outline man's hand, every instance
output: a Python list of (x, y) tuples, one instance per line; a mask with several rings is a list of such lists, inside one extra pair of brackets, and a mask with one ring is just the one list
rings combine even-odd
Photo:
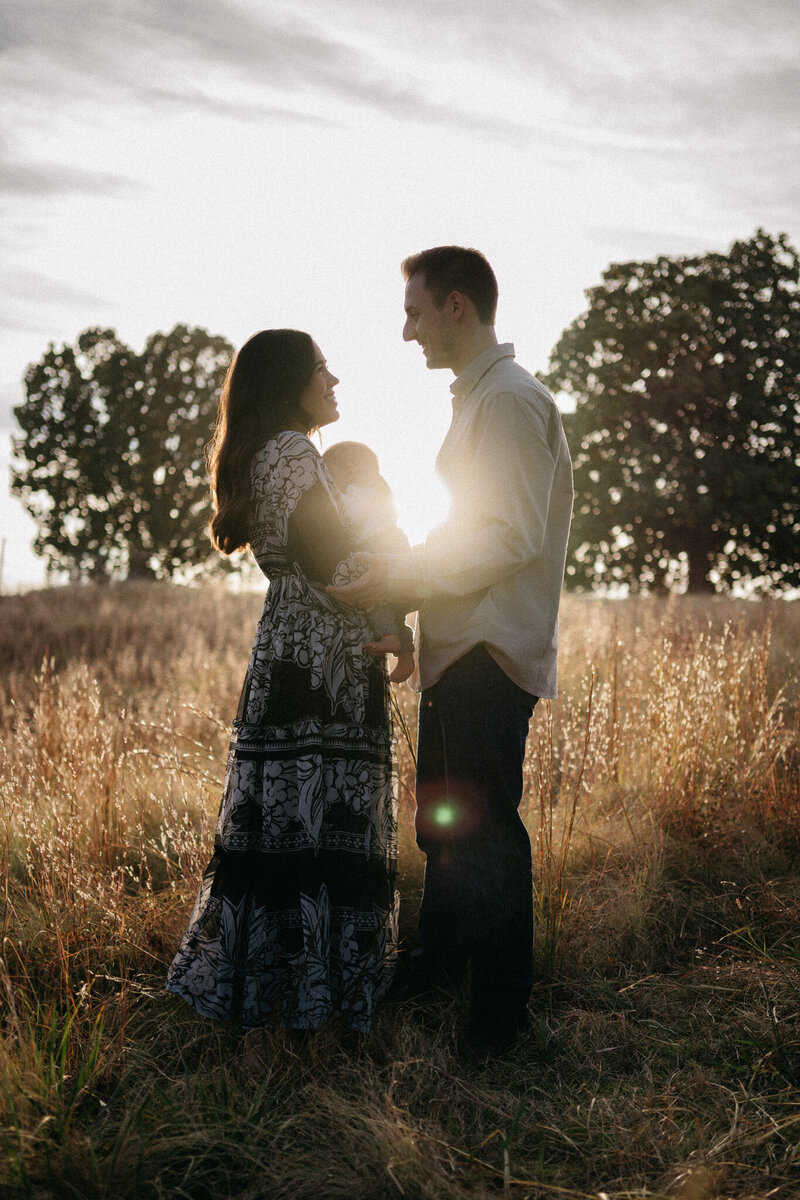
[(363, 574), (349, 584), (341, 585), (327, 585), (326, 590), (335, 600), (353, 607), (370, 608), (387, 600), (387, 579), (388, 559), (385, 555), (357, 552), (354, 556), (356, 560), (367, 568)]

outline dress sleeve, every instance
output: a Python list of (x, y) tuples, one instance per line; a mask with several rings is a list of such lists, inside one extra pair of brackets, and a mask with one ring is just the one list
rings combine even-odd
[(318, 475), (315, 481), (301, 494), (288, 522), (287, 557), (298, 564), (311, 582), (323, 587), (346, 574), (351, 577), (360, 573), (355, 567), (350, 536), (325, 481)]
[(352, 556), (351, 534), (338, 505), (336, 492), (321, 456), (308, 438), (301, 433), (287, 432), (279, 435), (255, 458), (252, 475), (254, 522), (250, 545), (256, 560), (267, 575), (287, 567), (298, 566), (310, 583), (320, 588), (331, 582), (348, 582), (362, 572)]

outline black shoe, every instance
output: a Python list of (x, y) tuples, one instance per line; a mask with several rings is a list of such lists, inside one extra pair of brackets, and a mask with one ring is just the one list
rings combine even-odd
[(445, 975), (412, 975), (402, 990), (400, 997), (402, 1002), (416, 1002), (423, 1003), (445, 1001), (453, 998), (460, 985), (456, 985)]
[(489, 1059), (501, 1057), (513, 1048), (516, 1044), (533, 1026), (533, 1020), (527, 1012), (517, 1020), (500, 1025), (477, 1024), (469, 1020), (465, 1029), (456, 1044), (456, 1051), (459, 1056), (468, 1060), (485, 1063)]
[(400, 1001), (404, 1003), (411, 1002), (427, 1002), (442, 996), (437, 984), (427, 980), (411, 978), (405, 985), (400, 994)]
[(401, 993), (401, 1000), (426, 1002), (451, 998), (461, 989), (466, 972), (466, 956), (455, 957), (452, 961), (442, 962), (440, 955), (432, 965), (430, 960), (432, 956), (415, 949), (411, 955), (411, 966), (409, 978)]

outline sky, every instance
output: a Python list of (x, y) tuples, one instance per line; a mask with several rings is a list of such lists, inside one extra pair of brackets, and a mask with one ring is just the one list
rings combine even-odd
[(240, 344), (260, 327), (289, 326), (309, 330), (338, 376), (341, 420), (323, 432), (323, 446), (346, 437), (366, 441), (375, 449), (413, 541), (444, 511), (433, 462), (450, 417), (449, 372), (427, 372), (419, 346), (403, 344), (401, 258), (431, 245), (451, 243), (478, 247), (490, 258), (500, 283), (497, 336), (514, 343), (521, 363), (542, 374), (559, 335), (585, 308), (585, 294), (610, 262), (724, 250), (759, 227), (800, 240), (800, 2), (794, 0), (459, 0), (275, 0), (3, 0), (0, 19), (0, 534), (6, 541), (2, 589), (43, 584), (44, 564), (31, 552), (34, 524), (8, 490), (15, 406), (24, 400), (23, 372), (53, 344), (72, 343), (87, 326), (110, 327), (137, 351), (152, 332), (188, 322)]

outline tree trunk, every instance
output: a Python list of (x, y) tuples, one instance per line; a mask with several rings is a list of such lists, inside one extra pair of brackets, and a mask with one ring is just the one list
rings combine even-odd
[(128, 557), (128, 580), (140, 580), (153, 581), (156, 577), (155, 573), (149, 563), (150, 552), (141, 548), (136, 548), (130, 547)]
[(701, 544), (693, 543), (687, 548), (688, 566), (688, 572), (687, 593), (694, 594), (709, 594), (714, 592), (714, 586), (708, 576), (710, 565), (710, 556), (706, 547)]

